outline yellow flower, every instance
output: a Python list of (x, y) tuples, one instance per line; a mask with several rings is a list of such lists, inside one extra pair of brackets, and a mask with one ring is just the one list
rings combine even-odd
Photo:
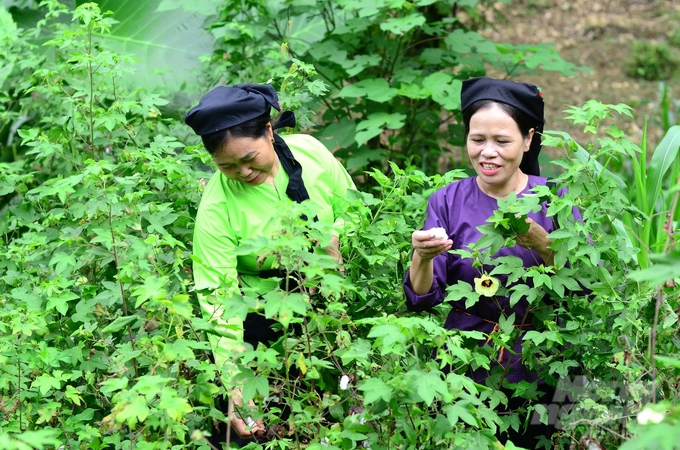
[(474, 278), (475, 286), (475, 292), (483, 296), (490, 297), (496, 294), (498, 290), (499, 286), (499, 280), (496, 278), (485, 274), (478, 278)]

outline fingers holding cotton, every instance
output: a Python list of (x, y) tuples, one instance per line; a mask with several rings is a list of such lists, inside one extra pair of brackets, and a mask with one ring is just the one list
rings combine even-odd
[(412, 235), (412, 246), (419, 256), (424, 259), (430, 259), (449, 250), (452, 246), (453, 242), (449, 239), (448, 234), (444, 228), (434, 228), (427, 230), (414, 231)]
[(447, 240), (448, 238), (448, 234), (444, 228), (439, 227), (437, 228), (433, 228), (427, 231), (430, 233), (430, 234), (432, 238), (442, 240)]

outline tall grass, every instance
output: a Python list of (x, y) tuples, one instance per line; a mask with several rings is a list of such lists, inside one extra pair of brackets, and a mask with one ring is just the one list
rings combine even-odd
[(673, 229), (680, 213), (673, 204), (672, 187), (680, 182), (680, 161), (678, 157), (680, 146), (680, 125), (671, 126), (660, 143), (655, 149), (647, 164), (646, 133), (646, 126), (638, 157), (632, 160), (634, 183), (627, 185), (627, 193), (634, 206), (645, 215), (645, 219), (641, 220), (636, 218), (630, 214), (623, 214), (621, 220), (633, 244), (639, 249), (638, 262), (641, 268), (647, 268), (650, 264), (649, 254), (663, 252), (668, 236), (668, 232)]

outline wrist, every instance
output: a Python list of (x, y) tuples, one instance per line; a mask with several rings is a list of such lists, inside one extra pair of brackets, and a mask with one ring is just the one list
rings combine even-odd
[(547, 241), (546, 245), (541, 247), (539, 252), (539, 250), (537, 250), (537, 251), (543, 260), (546, 266), (547, 265), (552, 265), (554, 261), (554, 251), (548, 246), (552, 244), (552, 241), (548, 240)]

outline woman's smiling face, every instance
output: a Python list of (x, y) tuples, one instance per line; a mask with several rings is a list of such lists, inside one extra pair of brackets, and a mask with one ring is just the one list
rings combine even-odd
[(266, 135), (258, 138), (244, 137), (229, 137), (224, 145), (213, 154), (213, 159), (220, 171), (229, 178), (253, 186), (270, 181), (274, 176), (278, 168), (278, 158), (274, 150), (272, 140), (274, 131), (268, 123)]
[(525, 152), (529, 150), (534, 131), (530, 129), (528, 137), (524, 137), (514, 119), (495, 102), (479, 110), (471, 117), (466, 144), (468, 155), (478, 176), (477, 181), (482, 191), (494, 197), (505, 197), (511, 192), (520, 192), (526, 184), (527, 176), (520, 171), (519, 166)]

